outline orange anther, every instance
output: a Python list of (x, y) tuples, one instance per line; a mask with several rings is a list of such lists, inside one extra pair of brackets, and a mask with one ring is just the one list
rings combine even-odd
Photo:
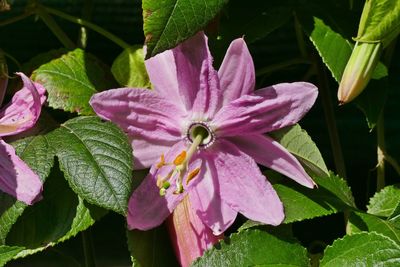
[(186, 185), (188, 185), (190, 181), (198, 175), (200, 171), (200, 168), (197, 168), (195, 169), (191, 172), (189, 173), (186, 181)]
[(175, 166), (179, 166), (180, 165), (185, 161), (186, 157), (186, 152), (185, 150), (183, 151), (174, 159), (173, 163)]

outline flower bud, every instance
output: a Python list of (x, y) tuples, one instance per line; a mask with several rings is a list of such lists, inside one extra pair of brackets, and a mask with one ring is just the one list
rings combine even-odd
[(344, 104), (350, 102), (356, 97), (364, 90), (368, 83), (374, 71), (376, 66), (379, 61), (382, 50), (382, 44), (378, 42), (374, 43), (357, 42), (355, 46), (342, 76), (338, 91), (338, 99), (340, 104)]

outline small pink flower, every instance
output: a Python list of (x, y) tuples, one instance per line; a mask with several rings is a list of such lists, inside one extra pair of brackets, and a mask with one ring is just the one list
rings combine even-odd
[(238, 212), (250, 219), (272, 225), (279, 225), (284, 219), (283, 206), (272, 186), (258, 168), (257, 163), (268, 167), (281, 173), (307, 187), (314, 188), (314, 183), (296, 159), (277, 142), (263, 134), (298, 122), (312, 106), (317, 96), (317, 87), (306, 82), (284, 83), (254, 91), (255, 79), (253, 60), (242, 37), (233, 41), (218, 72), (213, 67), (206, 36), (201, 32), (173, 49), (164, 52), (146, 61), (146, 67), (155, 90), (126, 88), (114, 89), (94, 95), (90, 102), (95, 111), (100, 117), (114, 122), (124, 129), (131, 139), (134, 152), (134, 165), (136, 169), (151, 167), (149, 174), (142, 183), (133, 193), (129, 201), (128, 226), (132, 229), (146, 230), (158, 226), (170, 215), (185, 196), (189, 197), (191, 207), (201, 221), (217, 235), (223, 233), (234, 221)]
[[(0, 137), (13, 135), (17, 134), (33, 127), (38, 119), (40, 115), (42, 105), (45, 100), (45, 89), (39, 84), (33, 82), (22, 73), (16, 73), (22, 78), (23, 84), (23, 88), (14, 95), (10, 103), (3, 107), (0, 111)], [(24, 162), (16, 155), (13, 147), (5, 142), (0, 138), (0, 189), (5, 192), (16, 197), (19, 200), (29, 204), (33, 203), (41, 198), (42, 187), (42, 183), (37, 174), (32, 171), (25, 162)], [(5, 87), (0, 90), (6, 90)], [(1, 91), (0, 95), (4, 95)]]

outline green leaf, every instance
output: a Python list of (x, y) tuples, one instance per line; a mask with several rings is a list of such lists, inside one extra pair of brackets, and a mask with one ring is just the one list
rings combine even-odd
[(361, 17), (358, 35), (356, 39), (362, 42), (382, 42), (385, 47), (400, 33), (400, 2), (397, 0), (383, 0), (377, 1), (369, 0), (365, 2), (364, 10)]
[(270, 133), (271, 137), (277, 141), (283, 146), (298, 159), (303, 166), (309, 173), (319, 176), (329, 176), (329, 172), (325, 164), (320, 152), (318, 148), (306, 131), (301, 128), (297, 123), (296, 125), (292, 126), (286, 127), (277, 131)]
[(137, 230), (127, 231), (127, 237), (128, 247), (131, 254), (131, 259), (134, 266), (146, 267), (161, 266), (176, 266), (180, 265), (177, 262), (172, 249), (172, 246), (166, 245), (171, 242), (168, 235), (168, 231), (164, 225), (147, 231), (141, 231)]
[(19, 247), (13, 246), (14, 247), (6, 246), (2, 245), (1, 247), (0, 245), (0, 266), (4, 266), (7, 262), (13, 259), (15, 255), (17, 255), (20, 251), (24, 249), (23, 247)]
[(365, 266), (383, 266), (388, 267), (392, 266), (394, 267), (400, 265), (400, 246), (395, 243), (394, 241), (387, 237), (373, 232), (369, 233), (362, 232), (336, 240), (332, 245), (327, 247), (325, 251), (324, 256), (320, 264), (321, 267), (331, 267), (344, 266), (348, 267)]
[(113, 87), (112, 78), (108, 68), (94, 56), (80, 49), (77, 49), (66, 54), (39, 67), (32, 75), (33, 80), (40, 83), (46, 88), (48, 95), (47, 101), (49, 102), (49, 106), (53, 108), (71, 112), (76, 112), (82, 115), (89, 115), (94, 113), (89, 104), (90, 97), (95, 93), (102, 90)]
[(72, 189), (81, 197), (91, 203), (117, 212), (124, 215), (126, 214), (127, 206), (131, 191), (132, 179), (132, 151), (131, 146), (126, 136), (117, 126), (110, 122), (102, 122), (98, 117), (78, 117), (68, 121), (63, 124), (59, 128), (48, 134), (48, 138), (51, 145), (55, 150), (62, 170)]
[(283, 203), (285, 211), (285, 218), (284, 223), (289, 223), (328, 215), (342, 211), (355, 208), (355, 206), (351, 191), (345, 181), (339, 177), (332, 174), (328, 177), (319, 178), (314, 176), (314, 181), (318, 184), (318, 188), (310, 189), (294, 183), (282, 184), (274, 184), (273, 186)]
[[(345, 68), (352, 51), (354, 45), (350, 41), (346, 39), (340, 34), (334, 31), (327, 25), (320, 18), (314, 17), (314, 26), (309, 33), (310, 38), (322, 59), (325, 64), (331, 72), (336, 81), (340, 82)], [(382, 63), (378, 63), (378, 64), (372, 76), (373, 79), (379, 79), (388, 75), (387, 69)]]
[(400, 203), (400, 190), (399, 185), (390, 185), (392, 186), (387, 186), (380, 191), (375, 194), (370, 200), (368, 206), (368, 213), (373, 214), (377, 216), (387, 217), (391, 216), (396, 208)]
[[(16, 154), (22, 158), (35, 173), (39, 175), (40, 179), (44, 182), (46, 178), (49, 174), (54, 161), (54, 154), (49, 146), (45, 136), (38, 136), (30, 137), (18, 140), (12, 144), (16, 150)], [(17, 201), (12, 197), (4, 193), (0, 192), (0, 244), (4, 244), (6, 237), (12, 226), (27, 206), (23, 202)]]
[(388, 237), (400, 245), (400, 229), (396, 228), (394, 224), (389, 221), (384, 220), (376, 216), (365, 213), (359, 212), (352, 212), (349, 218), (349, 222), (347, 228), (348, 233), (351, 234), (357, 233), (362, 231), (375, 232), (384, 235)]
[(143, 0), (142, 5), (143, 9), (144, 29), (144, 33), (146, 38), (147, 52), (146, 58), (151, 57), (168, 49), (175, 47), (176, 45), (192, 36), (203, 28), (217, 15), (228, 0), (202, 0), (198, 1), (178, 0), (167, 0), (163, 1), (155, 0)]
[(90, 205), (76, 195), (69, 187), (58, 168), (55, 168), (45, 184), (42, 200), (33, 206), (27, 207), (22, 215), (13, 226), (7, 238), (7, 244), (9, 244), (26, 247), (13, 258), (18, 258), (33, 254), (43, 250), (50, 246), (53, 246), (74, 236), (81, 231), (85, 230), (106, 213), (106, 211), (95, 206)]
[(133, 87), (150, 88), (151, 86), (144, 62), (144, 52), (142, 46), (134, 46), (124, 50), (114, 61), (111, 68), (111, 71), (114, 77), (119, 84), (124, 87)]
[(309, 261), (306, 249), (299, 244), (293, 239), (285, 237), (273, 235), (265, 231), (257, 229), (249, 229), (236, 234), (231, 235), (229, 239), (222, 241), (211, 249), (205, 252), (203, 256), (194, 262), (192, 266), (204, 266), (211, 267), (228, 266), (232, 267), (237, 266), (239, 267), (244, 266), (309, 266)]

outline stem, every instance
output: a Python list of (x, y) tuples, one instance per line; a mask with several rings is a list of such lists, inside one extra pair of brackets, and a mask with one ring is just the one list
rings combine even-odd
[(75, 45), (64, 32), (55, 21), (48, 13), (46, 10), (46, 7), (40, 6), (42, 5), (37, 5), (36, 10), (35, 8), (36, 13), (43, 21), (52, 32), (58, 39), (67, 49), (72, 50), (75, 48)]
[(67, 14), (58, 10), (52, 8), (46, 7), (43, 8), (49, 13), (57, 16), (69, 21), (91, 29), (92, 30), (102, 35), (108, 39), (112, 41), (121, 47), (125, 49), (129, 48), (131, 46), (130, 45), (118, 37), (104, 29), (92, 23), (82, 19)]
[[(91, 15), (93, 8), (93, 0), (85, 0), (82, 12), (82, 19), (89, 21), (91, 17)], [(78, 46), (82, 48), (86, 48), (87, 44), (88, 34), (86, 27), (82, 26), (81, 26), (78, 39)]]
[(377, 172), (377, 191), (380, 191), (385, 185), (385, 147), (384, 126), (384, 112), (382, 111), (377, 122), (376, 128), (377, 132), (377, 168), (376, 166)]
[(82, 232), (82, 241), (84, 253), (85, 263), (85, 267), (94, 267), (96, 266), (94, 254), (94, 249), (91, 235), (91, 231), (90, 228), (85, 231)]
[(28, 12), (23, 14), (22, 14), (15, 17), (10, 18), (6, 20), (3, 20), (1, 23), (0, 21), (0, 26), (3, 26), (17, 22), (26, 18), (32, 15), (34, 13), (32, 12)]
[(296, 58), (275, 64), (262, 68), (256, 72), (256, 76), (259, 76), (264, 75), (268, 73), (271, 73), (278, 70), (294, 65), (303, 64), (310, 64), (310, 61), (303, 58)]
[(330, 95), (329, 86), (328, 80), (326, 75), (325, 70), (320, 61), (315, 60), (316, 62), (317, 73), (319, 82), (319, 90), (323, 107), (325, 118), (327, 125), (333, 155), (335, 166), (336, 171), (342, 178), (346, 179), (346, 170), (339, 136), (335, 117)]
[(308, 55), (306, 45), (304, 39), (304, 35), (302, 30), (301, 25), (299, 22), (296, 14), (294, 14), (295, 27), (295, 31), (298, 47), (303, 58), (308, 58)]

